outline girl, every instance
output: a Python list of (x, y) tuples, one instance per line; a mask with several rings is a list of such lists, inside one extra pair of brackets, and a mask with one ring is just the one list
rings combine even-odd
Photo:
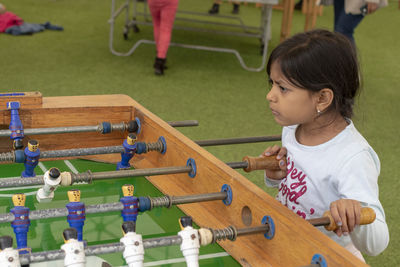
[(155, 75), (163, 75), (166, 68), (165, 64), (167, 52), (170, 44), (174, 21), (178, 5), (179, 0), (148, 0), (149, 8), (152, 16), (153, 24), (153, 29), (154, 37), (156, 45), (157, 55), (153, 66), (155, 71)]
[[(379, 201), (377, 180), (380, 170), (380, 163), (377, 155), (357, 130), (351, 120), (353, 104), (359, 88), (359, 68), (354, 46), (347, 38), (340, 34), (322, 30), (315, 30), (295, 35), (282, 43), (272, 51), (267, 66), (267, 71), (272, 86), (266, 97), (276, 122), (283, 126), (282, 139), (282, 147), (276, 146), (267, 148), (263, 154), (267, 156), (275, 155), (280, 162), (281, 171), (265, 170), (265, 181), (268, 186), (279, 187), (277, 199), (284, 205), (305, 219), (323, 216), (323, 211), (330, 210), (337, 225), (342, 226), (334, 233), (320, 230), (363, 260), (360, 251), (369, 255), (378, 255), (388, 246), (389, 236), (384, 211)], [(376, 220), (370, 225), (358, 226), (360, 219), (360, 209), (365, 206), (373, 208), (376, 214)]]

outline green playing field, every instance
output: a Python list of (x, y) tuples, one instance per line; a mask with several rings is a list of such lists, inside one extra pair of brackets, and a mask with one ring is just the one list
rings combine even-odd
[[(40, 186), (36, 186), (0, 189), (0, 214), (8, 213), (13, 206), (11, 196), (16, 193), (23, 193), (27, 196), (26, 206), (33, 210), (56, 208), (63, 208), (68, 202), (67, 191), (73, 189), (79, 189), (81, 193), (81, 201), (88, 205), (118, 202), (122, 195), (121, 187), (125, 184), (132, 184), (135, 188), (135, 196), (148, 196), (155, 197), (163, 194), (142, 176), (131, 178), (115, 179), (96, 181), (92, 184), (81, 184), (68, 187), (59, 187), (55, 192), (55, 197), (51, 203), (39, 203), (36, 199), (36, 193)], [(168, 208), (156, 208), (150, 211), (140, 213), (137, 220), (137, 233), (141, 234), (144, 239), (157, 237), (177, 235), (180, 230), (178, 219), (185, 214), (177, 207)], [(83, 231), (83, 240), (87, 241), (87, 246), (118, 242), (122, 235), (122, 217), (119, 211), (105, 213), (87, 214)], [(32, 252), (58, 250), (64, 242), (62, 235), (63, 230), (69, 227), (66, 217), (37, 220), (31, 220), (28, 236), (28, 246), (32, 248)], [(69, 161), (52, 161), (42, 162), (36, 169), (36, 174), (43, 174), (43, 170), (56, 166), (60, 171), (81, 172), (89, 170), (93, 172), (106, 171), (115, 171), (115, 165), (84, 160), (73, 160)], [(187, 266), (180, 250), (179, 246), (171, 246), (167, 247), (145, 249), (145, 266)], [(200, 247), (200, 266), (241, 266), (231, 257), (217, 244)], [(6, 164), (0, 166), (1, 177), (16, 177), (20, 175), (24, 168), (23, 164)], [(122, 266), (126, 265), (121, 253), (99, 255), (98, 262), (105, 261), (114, 266)], [(14, 237), (14, 247), (16, 247), (12, 226), (8, 223), (2, 223), (0, 227), (0, 236), (9, 235)], [(30, 266), (55, 266), (57, 263), (42, 263)]]

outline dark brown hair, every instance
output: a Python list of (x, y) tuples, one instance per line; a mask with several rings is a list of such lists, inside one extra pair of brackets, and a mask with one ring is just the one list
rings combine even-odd
[(297, 34), (278, 45), (272, 52), (269, 58), (267, 66), (267, 72), (270, 76), (271, 65), (275, 62), (279, 63), (283, 74), (294, 86), (315, 92), (325, 88), (331, 89), (334, 94), (334, 99), (330, 108), (339, 111), (342, 116), (346, 118), (352, 118), (354, 99), (360, 87), (360, 75), (358, 62), (355, 47), (344, 35), (324, 30), (314, 30), (307, 32)]

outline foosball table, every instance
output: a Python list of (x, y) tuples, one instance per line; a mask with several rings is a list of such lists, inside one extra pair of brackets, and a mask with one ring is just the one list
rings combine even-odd
[[(276, 167), (276, 159), (245, 157), (236, 162), (224, 163), (174, 128), (176, 124), (162, 120), (127, 95), (105, 95), (44, 97), (38, 92), (0, 94), (0, 160), (1, 164), (0, 193), (0, 266), (127, 266), (258, 266), (367, 266), (349, 252), (320, 232), (315, 226), (323, 226), (332, 230), (336, 228), (329, 216), (305, 221), (234, 170), (240, 168), (250, 171)], [(373, 221), (373, 215), (366, 211), (363, 216), (366, 223)]]

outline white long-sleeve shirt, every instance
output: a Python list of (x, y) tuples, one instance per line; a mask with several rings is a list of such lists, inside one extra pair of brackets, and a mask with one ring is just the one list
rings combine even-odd
[(287, 177), (281, 180), (273, 180), (265, 177), (266, 186), (278, 187), (279, 191), (276, 198), (284, 205), (300, 216), (306, 219), (321, 217), (325, 211), (330, 209), (330, 203), (340, 199), (351, 199), (358, 200), (363, 207), (372, 207), (376, 214), (376, 220), (371, 224), (356, 227), (350, 235), (338, 237), (335, 233), (326, 231), (323, 227), (319, 227), (320, 230), (344, 247), (352, 243), (358, 250), (369, 255), (378, 255), (387, 247), (389, 240), (389, 235), (383, 208), (379, 200), (379, 193), (377, 181), (380, 171), (380, 164), (379, 159), (375, 152), (354, 126), (349, 119), (349, 125), (340, 133), (328, 142), (315, 146), (306, 146), (297, 142), (295, 135), (297, 126), (283, 127), (282, 138), (282, 146), (287, 148)]

